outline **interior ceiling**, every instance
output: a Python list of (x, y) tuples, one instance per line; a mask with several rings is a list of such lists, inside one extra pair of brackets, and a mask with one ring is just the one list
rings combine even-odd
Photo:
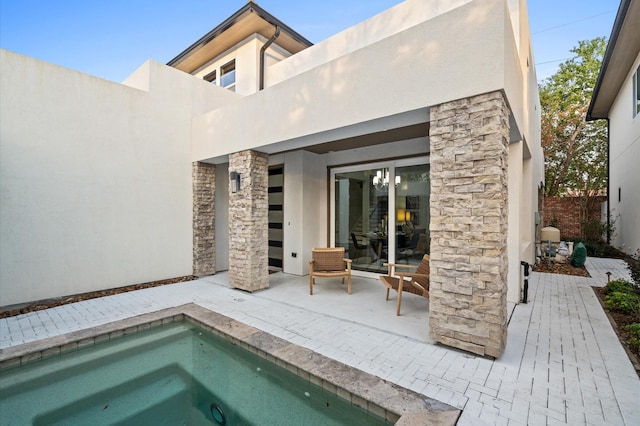
[[(218, 33), (211, 35), (210, 40), (204, 40), (202, 44), (176, 63), (174, 67), (188, 73), (191, 73), (228, 49), (253, 34), (258, 33), (267, 39), (271, 38), (275, 32), (275, 28), (273, 24), (267, 21), (255, 12), (248, 10), (228, 26)], [(286, 50), (294, 54), (304, 49), (308, 46), (295, 39), (286, 29), (281, 27), (279, 36), (276, 43)]]
[(397, 141), (413, 139), (428, 136), (430, 123), (426, 122), (407, 126), (369, 134), (365, 134), (310, 146), (303, 149), (318, 154), (347, 150), (388, 143)]

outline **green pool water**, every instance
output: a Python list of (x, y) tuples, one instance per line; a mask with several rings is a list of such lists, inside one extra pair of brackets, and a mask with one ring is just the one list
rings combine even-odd
[(1, 372), (0, 377), (0, 425), (212, 425), (384, 425), (389, 423), (282, 368), (225, 340), (186, 322), (178, 322), (142, 332)]

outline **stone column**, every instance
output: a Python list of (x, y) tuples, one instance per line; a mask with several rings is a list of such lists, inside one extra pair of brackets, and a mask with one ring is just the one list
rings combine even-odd
[(198, 162), (192, 163), (193, 209), (193, 274), (197, 276), (210, 275), (215, 273), (215, 175), (216, 169), (215, 165)]
[(500, 91), (442, 104), (432, 108), (430, 133), (431, 191), (430, 205), (431, 223), (430, 336), (438, 342), (481, 355), (500, 357), (506, 344), (507, 322), (506, 298), (507, 294), (507, 171), (509, 132), (509, 109)]
[(247, 150), (229, 155), (229, 173), (235, 172), (240, 174), (240, 190), (235, 193), (229, 192), (229, 280), (232, 287), (252, 292), (269, 287), (268, 270), (268, 155), (254, 151)]

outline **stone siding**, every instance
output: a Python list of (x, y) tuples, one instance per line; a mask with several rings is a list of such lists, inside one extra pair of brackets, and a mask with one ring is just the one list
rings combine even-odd
[(430, 204), (431, 220), (430, 227), (431, 237), (430, 334), (433, 339), (443, 344), (478, 354), (498, 357), (502, 354), (506, 342), (507, 320), (506, 300), (507, 292), (507, 173), (509, 130), (509, 111), (502, 92), (493, 92), (439, 105), (431, 109), (430, 145), (431, 149), (431, 193)]
[(195, 161), (192, 165), (193, 199), (193, 274), (197, 276), (210, 275), (215, 273), (215, 178), (216, 169), (215, 165)]
[(252, 291), (268, 288), (269, 284), (268, 275), (268, 155), (254, 151), (243, 151), (230, 155), (229, 172), (241, 173), (241, 189), (236, 193), (229, 192), (229, 280), (232, 287)]

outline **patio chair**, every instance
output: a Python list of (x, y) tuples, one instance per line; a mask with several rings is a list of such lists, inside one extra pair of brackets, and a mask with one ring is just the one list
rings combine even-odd
[(309, 264), (309, 285), (310, 295), (313, 295), (313, 287), (316, 278), (327, 278), (342, 277), (342, 284), (344, 284), (344, 278), (347, 277), (348, 281), (348, 294), (352, 294), (351, 264), (353, 260), (345, 258), (345, 250), (343, 246), (338, 248), (316, 248), (312, 249), (312, 258)]
[[(428, 299), (429, 297), (429, 278), (430, 274), (429, 255), (424, 254), (420, 265), (394, 264), (386, 263), (383, 265), (388, 266), (388, 274), (379, 276), (382, 282), (387, 288), (386, 293), (386, 300), (389, 301), (389, 293), (391, 289), (395, 290), (398, 294), (397, 303), (397, 310), (396, 314), (400, 316), (400, 311), (403, 291), (419, 295)], [(410, 269), (416, 272), (404, 271), (398, 271), (399, 268), (403, 270)]]

